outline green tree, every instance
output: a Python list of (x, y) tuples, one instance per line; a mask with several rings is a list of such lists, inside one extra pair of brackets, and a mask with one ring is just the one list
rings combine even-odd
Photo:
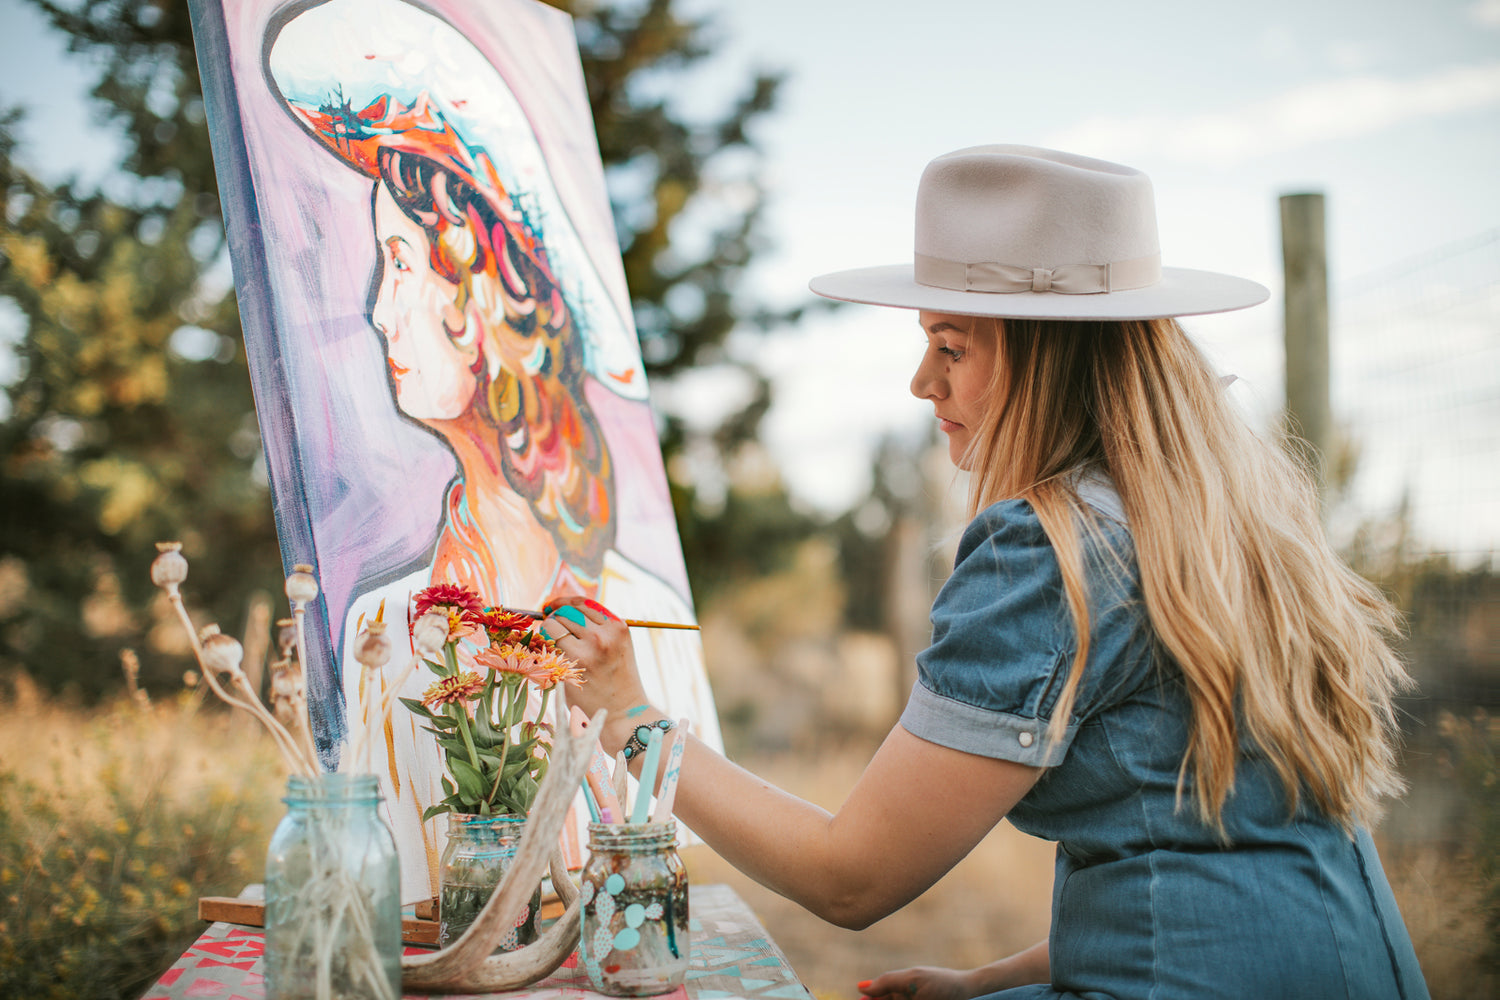
[[(683, 19), (669, 0), (609, 5), (589, 0), (547, 0), (574, 15), (584, 73), (613, 205), (623, 262), (648, 373), (656, 385), (701, 365), (734, 365), (724, 350), (725, 338), (737, 326), (764, 331), (798, 322), (807, 306), (776, 312), (745, 305), (737, 284), (762, 242), (759, 230), (765, 194), (759, 178), (755, 126), (774, 106), (781, 76), (757, 73), (721, 116), (698, 122), (685, 120), (669, 97), (713, 50), (713, 26), (707, 19)], [(736, 364), (753, 388), (747, 403), (705, 436), (731, 488), (723, 499), (705, 498), (699, 484), (682, 474), (672, 474), (670, 487), (691, 581), (701, 601), (739, 574), (763, 572), (784, 564), (796, 543), (817, 528), (817, 520), (796, 510), (781, 483), (737, 489), (731, 467), (737, 455), (758, 448), (759, 423), (772, 402), (769, 381), (750, 365)], [(684, 415), (660, 410), (660, 438), (670, 474), (695, 435)], [(732, 188), (740, 192), (737, 209), (712, 192)], [(696, 230), (689, 252), (683, 230)]]
[[(75, 684), (90, 694), (114, 683), (118, 648), (147, 641), (154, 598), (146, 574), (154, 540), (181, 537), (193, 564), (193, 594), (211, 617), (233, 630), (252, 590), (279, 590), (279, 559), (233, 292), (223, 290), (225, 243), (187, 6), (162, 0), (31, 0), (68, 39), (69, 50), (99, 67), (93, 96), (101, 126), (118, 131), (126, 148), (110, 193), (35, 176), (16, 155), (16, 111), (0, 115), (0, 296), (22, 317), (0, 434), (0, 668), (22, 666), (51, 685)], [(737, 323), (768, 328), (798, 318), (746, 309), (736, 287), (758, 246), (763, 196), (756, 174), (755, 123), (773, 108), (779, 77), (760, 73), (718, 114), (691, 120), (670, 97), (714, 48), (710, 23), (681, 17), (669, 0), (607, 5), (567, 0), (556, 4), (573, 13), (648, 371), (658, 385), (698, 364), (727, 364), (723, 341)], [(779, 540), (810, 528), (778, 489), (750, 501), (774, 530), (725, 533), (734, 505), (705, 506), (693, 482), (673, 481), (673, 492), (694, 579), (722, 563), (724, 545), (749, 544), (762, 564)], [(711, 436), (726, 457), (753, 441), (770, 393), (762, 376), (746, 371), (759, 388), (749, 405)], [(663, 414), (663, 441), (669, 461), (691, 435), (681, 415)], [(741, 194), (732, 205), (713, 193), (731, 182)]]

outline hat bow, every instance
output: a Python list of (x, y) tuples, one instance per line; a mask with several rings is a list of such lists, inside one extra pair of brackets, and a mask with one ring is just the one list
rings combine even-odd
[(1028, 267), (988, 261), (964, 263), (918, 253), (914, 257), (914, 278), (920, 284), (957, 290), (997, 293), (1050, 292), (1065, 294), (1094, 294), (1149, 286), (1161, 279), (1160, 254), (1155, 254), (1124, 261), (1101, 264), (1069, 264), (1050, 268)]

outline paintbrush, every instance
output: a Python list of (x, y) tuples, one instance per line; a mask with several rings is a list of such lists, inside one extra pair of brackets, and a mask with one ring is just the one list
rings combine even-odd
[(646, 823), (649, 818), (650, 790), (654, 787), (661, 749), (663, 735), (660, 729), (652, 728), (647, 744), (642, 770), (640, 775), (636, 801), (633, 805), (629, 822), (637, 825)]
[(671, 818), (682, 759), (687, 741), (690, 723), (688, 719), (682, 717), (671, 734), (671, 743), (663, 769), (663, 776), (658, 794), (656, 807), (651, 817), (651, 821), (657, 823), (665, 822)]
[(615, 768), (613, 773), (614, 789), (623, 810), (626, 806), (628, 798), (628, 782), (629, 778), (628, 763), (622, 750), (615, 757)]
[[(623, 809), (616, 797), (611, 783), (607, 756), (601, 747), (596, 742), (592, 759), (585, 776), (586, 782), (591, 791), (601, 817), (606, 812), (618, 815), (623, 815)], [(570, 730), (574, 736), (581, 736), (586, 727), (587, 718), (577, 706), (570, 706)]]
[[(700, 625), (691, 623), (676, 623), (651, 620), (631, 619), (623, 619), (624, 624), (630, 627), (693, 630), (700, 630)], [(542, 611), (501, 606), (501, 610), (508, 613), (526, 616), (537, 619), (544, 619), (550, 615)]]

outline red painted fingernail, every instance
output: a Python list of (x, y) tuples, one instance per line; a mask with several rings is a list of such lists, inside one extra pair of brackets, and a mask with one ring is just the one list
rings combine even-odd
[(856, 984), (858, 989), (862, 991), (867, 991), (872, 984), (872, 981), (866, 980)]
[(619, 620), (617, 615), (593, 599), (584, 599), (581, 603), (613, 620)]

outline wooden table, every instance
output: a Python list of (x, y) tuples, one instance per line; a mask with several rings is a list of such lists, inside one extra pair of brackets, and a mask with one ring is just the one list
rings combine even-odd
[[(740, 897), (727, 885), (690, 886), (691, 939), (690, 964), (684, 987), (663, 996), (665, 1000), (813, 1000), (776, 945)], [(143, 995), (142, 1000), (197, 1000), (202, 997), (223, 1000), (265, 1000), (261, 971), (262, 933), (259, 929), (214, 922), (169, 970)], [(600, 995), (590, 990), (586, 974), (577, 967), (577, 952), (550, 978), (527, 989), (500, 995), (540, 1000), (589, 1000)]]

